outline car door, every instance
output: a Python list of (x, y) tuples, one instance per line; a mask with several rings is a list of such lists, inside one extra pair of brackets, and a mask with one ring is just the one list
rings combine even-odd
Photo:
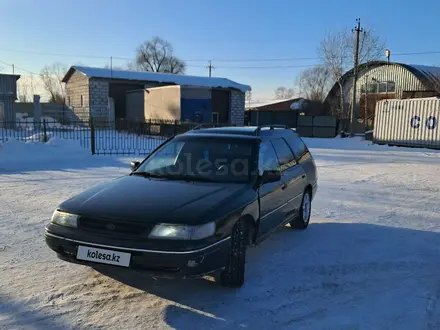
[(302, 196), (305, 189), (307, 180), (305, 170), (297, 162), (292, 151), (284, 138), (276, 138), (271, 141), (277, 154), (279, 161), (282, 174), (287, 186), (283, 193), (285, 201), (287, 204), (284, 210), (286, 219), (292, 217), (294, 213), (298, 211), (302, 202)]
[[(285, 205), (285, 196), (284, 189), (287, 187), (283, 178), (279, 181), (262, 184), (259, 188), (260, 210), (259, 237), (266, 235), (274, 228), (285, 219), (285, 215), (283, 208)], [(262, 175), (264, 170), (280, 170), (280, 167), (273, 145), (268, 141), (260, 143), (259, 158), (259, 163), (258, 167), (259, 175)]]
[(306, 173), (307, 179), (309, 184), (315, 185), (317, 180), (317, 174), (316, 165), (310, 152), (304, 142), (296, 133), (292, 132), (291, 136), (289, 136), (286, 140), (294, 154), (295, 157), (299, 165), (303, 168)]

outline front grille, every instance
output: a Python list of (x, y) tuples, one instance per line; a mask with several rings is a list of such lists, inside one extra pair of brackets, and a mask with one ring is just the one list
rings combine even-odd
[(148, 235), (152, 229), (152, 225), (146, 223), (138, 222), (133, 222), (124, 220), (104, 219), (93, 218), (85, 217), (79, 217), (79, 228), (82, 230), (97, 233), (99, 233), (110, 236), (127, 237), (137, 237), (148, 236)]

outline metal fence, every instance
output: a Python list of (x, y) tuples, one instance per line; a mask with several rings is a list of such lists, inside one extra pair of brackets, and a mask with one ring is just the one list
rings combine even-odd
[(301, 136), (306, 137), (329, 138), (333, 138), (337, 135), (338, 123), (336, 117), (332, 116), (306, 116), (302, 115), (298, 117), (296, 132)]
[[(0, 142), (4, 142), (12, 139), (20, 141), (46, 142), (53, 138), (65, 139), (77, 142), (80, 146), (88, 149), (92, 154), (103, 155), (138, 155), (143, 156), (147, 155), (168, 138), (174, 135), (183, 133), (192, 129), (201, 123), (193, 123), (164, 120), (157, 120), (145, 122), (136, 122), (124, 120), (119, 120), (110, 123), (106, 121), (91, 120), (85, 123), (81, 121), (71, 122), (67, 125), (65, 125), (53, 120), (45, 120), (38, 122), (30, 120), (11, 122), (0, 122)], [(218, 126), (220, 125), (206, 124), (208, 126)]]
[(297, 120), (298, 116), (297, 112), (291, 111), (246, 111), (245, 116), (245, 120), (248, 124), (253, 126), (260, 125), (286, 125), (293, 128), (297, 127)]

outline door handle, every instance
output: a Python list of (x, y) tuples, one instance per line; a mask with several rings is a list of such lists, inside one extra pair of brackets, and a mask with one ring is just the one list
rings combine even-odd
[(287, 184), (285, 182), (282, 186), (282, 188), (283, 190), (287, 188)]
[(302, 176), (303, 180), (306, 176), (304, 173)]

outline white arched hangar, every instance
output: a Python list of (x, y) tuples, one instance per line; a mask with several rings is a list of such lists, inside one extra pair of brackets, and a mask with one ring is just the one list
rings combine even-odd
[[(412, 65), (400, 63), (381, 61), (375, 61), (363, 64), (358, 67), (358, 74), (355, 110), (356, 126), (357, 131), (364, 131), (366, 126), (364, 120), (366, 117), (369, 128), (373, 126), (376, 102), (383, 99), (402, 99), (434, 96), (439, 94), (440, 90), (440, 68), (436, 67), (419, 65)], [(325, 101), (329, 104), (333, 114), (341, 119), (345, 119), (349, 118), (352, 97), (353, 79), (353, 68), (342, 76), (341, 83), (335, 82), (327, 96)], [(342, 84), (343, 96), (341, 103), (341, 86)]]

